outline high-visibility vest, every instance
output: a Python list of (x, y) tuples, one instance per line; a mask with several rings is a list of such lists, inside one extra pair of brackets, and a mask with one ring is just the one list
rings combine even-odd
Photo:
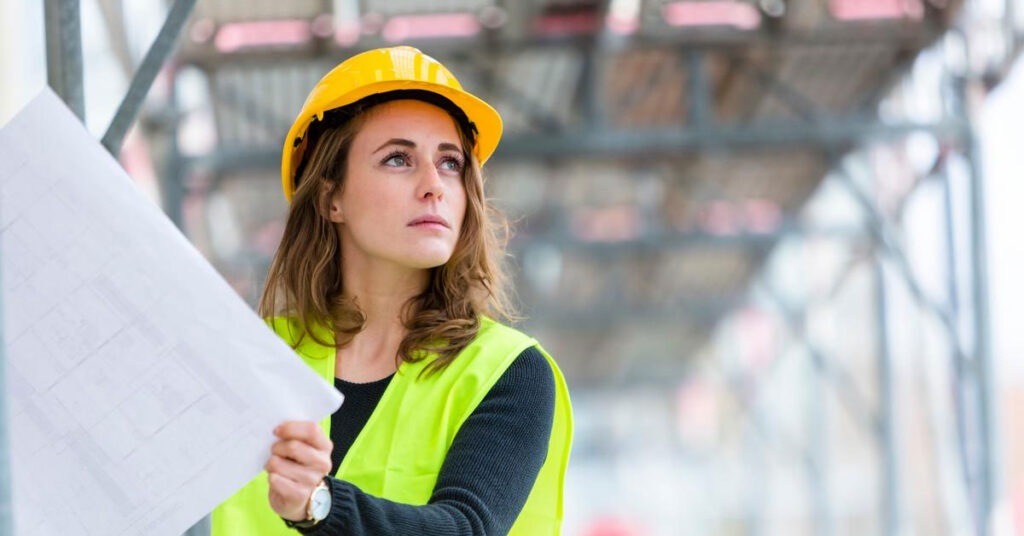
[[(563, 487), (572, 434), (572, 415), (568, 391), (563, 375), (555, 362), (534, 338), (482, 316), (481, 326), (475, 339), (440, 373), (418, 376), (429, 360), (402, 362), (375, 409), (347, 453), (336, 473), (336, 478), (351, 482), (366, 493), (400, 503), (423, 505), (428, 502), (449, 448), (463, 423), (519, 354), (527, 348), (535, 347), (545, 356), (553, 371), (555, 383), (555, 408), (547, 456), (524, 507), (509, 533), (518, 536), (559, 535), (563, 516)], [(213, 511), (211, 536), (293, 536), (297, 533), (286, 527), (281, 519), (269, 506), (267, 475), (263, 472)], [(315, 343), (308, 335), (296, 349), (307, 364), (333, 385), (335, 375), (335, 349)], [(278, 317), (271, 321), (272, 328), (287, 342), (293, 345), (300, 332), (295, 320)], [(315, 332), (323, 339), (333, 343), (333, 333), (322, 329)], [(330, 434), (330, 416), (319, 423), (326, 434)]]

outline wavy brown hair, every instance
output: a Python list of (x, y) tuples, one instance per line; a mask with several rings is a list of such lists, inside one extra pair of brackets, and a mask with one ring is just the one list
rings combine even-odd
[(437, 354), (424, 370), (428, 375), (441, 371), (475, 338), (480, 326), (479, 315), (508, 320), (516, 319), (504, 267), (504, 249), (511, 231), (507, 220), (485, 197), (480, 163), (470, 149), (474, 142), (473, 126), (449, 100), (426, 91), (378, 95), (329, 112), (307, 132), (305, 156), (296, 173), (297, 181), (281, 242), (269, 269), (258, 310), (261, 317), (287, 316), (296, 321), (300, 330), (295, 344), (296, 348), (307, 335), (320, 345), (332, 345), (318, 334), (314, 326), (333, 328), (336, 348), (344, 347), (364, 328), (365, 316), (356, 303), (343, 295), (341, 236), (337, 226), (328, 219), (330, 198), (344, 187), (349, 151), (354, 139), (376, 105), (401, 98), (424, 100), (445, 109), (457, 125), (465, 161), (462, 178), (466, 193), (466, 211), (453, 254), (445, 264), (431, 269), (426, 288), (404, 305), (402, 323), (408, 329), (395, 358), (411, 362)]

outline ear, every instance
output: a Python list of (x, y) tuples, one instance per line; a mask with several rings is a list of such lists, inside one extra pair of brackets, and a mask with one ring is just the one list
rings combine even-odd
[(330, 183), (324, 182), (321, 195), (327, 197), (326, 201), (327, 215), (328, 220), (335, 223), (344, 223), (344, 220), (341, 205), (341, 188), (332, 188)]

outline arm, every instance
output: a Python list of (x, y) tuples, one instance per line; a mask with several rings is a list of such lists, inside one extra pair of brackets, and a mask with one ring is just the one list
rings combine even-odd
[(428, 505), (416, 506), (398, 503), (367, 494), (349, 482), (331, 478), (332, 508), (328, 517), (314, 528), (302, 532), (315, 536), (365, 536), (381, 534), (406, 535), (456, 536), (507, 534), (522, 508), (546, 457), (554, 409), (554, 382), (551, 369), (543, 355), (531, 347), (518, 357), (463, 424), (455, 438), (443, 465)]

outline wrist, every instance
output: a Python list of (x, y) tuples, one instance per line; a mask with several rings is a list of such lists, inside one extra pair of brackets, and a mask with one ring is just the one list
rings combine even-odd
[(305, 529), (314, 527), (326, 518), (331, 508), (331, 490), (328, 477), (324, 477), (318, 485), (314, 488), (306, 502), (304, 513), (305, 517), (301, 520), (296, 521), (284, 519), (286, 525), (291, 528), (301, 528)]

